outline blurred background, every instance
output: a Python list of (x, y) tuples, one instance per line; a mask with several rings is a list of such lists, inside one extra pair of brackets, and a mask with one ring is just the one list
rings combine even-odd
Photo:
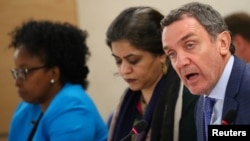
[[(88, 77), (90, 84), (87, 91), (94, 101), (105, 122), (109, 115), (115, 108), (118, 103), (120, 97), (127, 85), (119, 76), (115, 75), (117, 69), (113, 58), (109, 49), (105, 43), (105, 33), (107, 28), (114, 18), (124, 9), (130, 6), (137, 6), (141, 5), (154, 7), (165, 15), (172, 9), (191, 1), (192, 0), (107, 0), (103, 1), (99, 0), (0, 0), (0, 141), (7, 141), (7, 138), (9, 127), (11, 117), (20, 99), (16, 93), (16, 89), (14, 85), (14, 81), (10, 73), (10, 69), (14, 67), (12, 50), (8, 49), (8, 45), (10, 40), (9, 32), (26, 20), (31, 19), (39, 19), (55, 21), (68, 22), (88, 31), (89, 35), (87, 42), (91, 52), (91, 56), (88, 63), (90, 69), (90, 73)], [(242, 11), (250, 13), (249, 4), (250, 6), (250, 0), (241, 0), (237, 1), (233, 0), (198, 0), (201, 2), (209, 4), (219, 11), (224, 16), (236, 12)]]

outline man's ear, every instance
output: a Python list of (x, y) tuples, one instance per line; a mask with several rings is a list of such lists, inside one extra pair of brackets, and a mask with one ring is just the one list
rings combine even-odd
[(230, 33), (227, 31), (223, 31), (223, 32), (219, 34), (217, 38), (218, 44), (220, 48), (220, 53), (223, 55), (229, 54), (228, 53), (230, 47), (231, 39)]

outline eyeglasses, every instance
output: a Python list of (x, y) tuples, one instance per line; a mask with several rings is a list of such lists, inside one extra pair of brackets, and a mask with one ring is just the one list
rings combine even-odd
[(11, 70), (12, 75), (15, 80), (19, 79), (22, 80), (26, 80), (27, 78), (28, 73), (32, 72), (33, 71), (41, 69), (47, 67), (45, 66), (41, 66), (39, 67), (35, 67), (27, 69), (29, 68), (21, 69), (22, 68), (12, 69)]

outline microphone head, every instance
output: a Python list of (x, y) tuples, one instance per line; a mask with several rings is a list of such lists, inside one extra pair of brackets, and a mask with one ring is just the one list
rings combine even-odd
[(237, 114), (236, 110), (232, 109), (230, 110), (229, 110), (225, 116), (222, 121), (222, 124), (227, 125), (233, 122), (235, 119), (237, 115)]
[(134, 126), (132, 130), (133, 134), (137, 134), (141, 132), (146, 128), (148, 124), (147, 121), (143, 120), (140, 121)]

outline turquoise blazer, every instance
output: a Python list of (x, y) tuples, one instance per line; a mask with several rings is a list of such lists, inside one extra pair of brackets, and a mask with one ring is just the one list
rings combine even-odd
[[(37, 129), (33, 137), (33, 141), (84, 141), (106, 141), (107, 137), (108, 131), (106, 124), (101, 117), (95, 105), (91, 99), (85, 91), (80, 85), (75, 85), (67, 83), (61, 90), (54, 98), (51, 102), (47, 109), (43, 114), (38, 124)], [(41, 109), (39, 105), (27, 103), (22, 101), (17, 108), (13, 116), (10, 127), (9, 136), (9, 141), (27, 141), (28, 138), (41, 113)]]

